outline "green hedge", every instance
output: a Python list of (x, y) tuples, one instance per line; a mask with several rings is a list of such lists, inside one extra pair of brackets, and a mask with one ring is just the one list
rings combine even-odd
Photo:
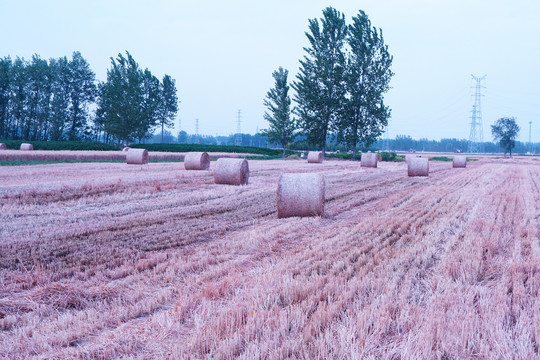
[[(395, 162), (399, 162), (404, 161), (404, 156), (398, 155), (394, 152), (379, 152), (382, 158), (382, 161)], [(339, 152), (341, 153), (327, 153), (326, 156), (328, 158), (336, 158), (349, 160), (353, 158), (351, 153), (343, 152)], [(359, 152), (358, 151), (354, 159), (354, 160), (359, 161), (361, 160), (361, 153)]]
[[(157, 144), (131, 144), (130, 147), (137, 148), (144, 148), (149, 151), (170, 152), (214, 152), (237, 153), (241, 153), (258, 154), (272, 156), (280, 156), (283, 150), (254, 147), (239, 146), (219, 145), (191, 144), (163, 144), (159, 143)], [(287, 150), (287, 154), (293, 154), (297, 152)]]
[(69, 141), (37, 141), (15, 140), (0, 140), (0, 143), (5, 143), (7, 148), (17, 150), (19, 149), (22, 143), (28, 143), (32, 144), (35, 150), (95, 150), (99, 151), (114, 150), (118, 150), (120, 149), (116, 146), (99, 142), (91, 142)]

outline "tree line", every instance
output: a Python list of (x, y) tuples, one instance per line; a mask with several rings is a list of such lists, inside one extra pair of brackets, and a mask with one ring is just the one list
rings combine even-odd
[(161, 127), (162, 135), (165, 128), (172, 126), (178, 110), (178, 101), (175, 80), (166, 74), (161, 81), (147, 69), (142, 70), (128, 51), (125, 55), (121, 54), (115, 59), (111, 57), (111, 67), (107, 72), (107, 80), (99, 83), (85, 58), (78, 52), (73, 52), (71, 59), (64, 57), (46, 60), (36, 54), (29, 60), (8, 57), (0, 58), (0, 139), (49, 140), (93, 140), (111, 143), (119, 143), (150, 138), (157, 127)]
[[(390, 88), (389, 83), (394, 73), (390, 69), (393, 60), (383, 39), (382, 30), (374, 27), (365, 12), (359, 11), (358, 15), (352, 18), (352, 23), (347, 25), (344, 14), (333, 8), (329, 7), (323, 10), (322, 19), (310, 19), (306, 36), (311, 46), (305, 48), (304, 58), (300, 60), (300, 71), (292, 85), (288, 85), (288, 71), (281, 67), (272, 74), (275, 81), (274, 87), (268, 91), (264, 103), (268, 110), (264, 115), (270, 126), (262, 132), (271, 142), (279, 143), (284, 149), (300, 133), (306, 137), (309, 144), (326, 151), (329, 135), (335, 134), (337, 142), (345, 144), (355, 154), (358, 146), (368, 147), (376, 141), (382, 134), (390, 116), (390, 108), (384, 104), (384, 95)], [(291, 110), (290, 87), (295, 90), (294, 100), (296, 104)]]

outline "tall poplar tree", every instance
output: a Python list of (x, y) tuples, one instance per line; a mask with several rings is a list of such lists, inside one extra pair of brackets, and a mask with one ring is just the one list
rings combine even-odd
[(264, 119), (268, 121), (270, 125), (269, 129), (262, 130), (260, 134), (264, 136), (269, 140), (281, 144), (283, 149), (283, 158), (286, 158), (286, 145), (294, 139), (296, 127), (295, 121), (291, 117), (291, 100), (288, 94), (289, 89), (288, 80), (288, 71), (280, 67), (272, 75), (275, 81), (274, 87), (268, 91), (263, 104), (270, 110), (264, 113)]
[(303, 60), (300, 60), (301, 68), (293, 87), (296, 91), (295, 101), (299, 104), (295, 111), (299, 118), (299, 122), (304, 131), (309, 143), (321, 147), (324, 155), (326, 148), (326, 140), (330, 129), (335, 126), (339, 118), (343, 113), (343, 108), (346, 94), (345, 81), (345, 59), (344, 46), (346, 41), (347, 29), (344, 15), (333, 8), (327, 7), (323, 12), (323, 16), (320, 20), (314, 19), (309, 19), (309, 32), (305, 32), (311, 46), (304, 49), (306, 53)]
[(71, 78), (70, 85), (70, 122), (68, 130), (68, 140), (77, 140), (87, 124), (88, 118), (88, 105), (94, 101), (97, 93), (97, 88), (95, 82), (95, 76), (88, 63), (79, 52), (74, 52), (68, 66), (69, 66)]
[(390, 108), (384, 105), (384, 94), (390, 89), (389, 84), (393, 73), (390, 69), (393, 58), (388, 51), (388, 47), (384, 42), (382, 30), (372, 27), (371, 22), (365, 12), (360, 11), (349, 27), (347, 40), (350, 50), (347, 60), (347, 66), (345, 76), (348, 96), (345, 108), (345, 114), (340, 120), (338, 127), (340, 138), (346, 142), (353, 150), (353, 159), (356, 153), (358, 144), (361, 143), (368, 148), (381, 135), (387, 125), (390, 114)]
[(161, 102), (160, 107), (158, 113), (158, 121), (161, 126), (161, 142), (163, 142), (164, 130), (165, 127), (170, 127), (174, 126), (174, 120), (178, 111), (178, 100), (177, 91), (174, 79), (169, 75), (165, 75), (160, 86), (161, 88)]

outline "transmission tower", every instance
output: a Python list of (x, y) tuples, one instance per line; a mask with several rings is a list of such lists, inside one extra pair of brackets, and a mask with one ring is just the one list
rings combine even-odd
[(531, 153), (533, 153), (531, 138), (531, 133), (532, 121), (529, 121), (529, 135), (528, 147), (529, 149), (527, 150)]
[(235, 141), (235, 145), (240, 146), (242, 145), (241, 125), (241, 111), (240, 108), (237, 112), (237, 131)]
[(195, 135), (198, 136), (199, 136), (199, 119), (196, 119), (195, 122)]
[(471, 125), (469, 143), (469, 147), (468, 152), (472, 153), (475, 152), (483, 152), (483, 136), (482, 115), (481, 106), (482, 90), (486, 87), (482, 85), (482, 81), (486, 79), (486, 75), (479, 78), (473, 75), (470, 76), (476, 81), (475, 89), (474, 102), (471, 117)]

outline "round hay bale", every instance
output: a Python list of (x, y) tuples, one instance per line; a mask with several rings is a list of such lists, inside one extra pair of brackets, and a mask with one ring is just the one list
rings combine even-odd
[(20, 146), (20, 150), (27, 151), (35, 150), (33, 148), (33, 145), (29, 143), (22, 143)]
[(410, 159), (417, 158), (419, 157), (415, 154), (405, 154), (405, 161), (408, 163)]
[(280, 176), (277, 192), (277, 214), (278, 218), (293, 217), (320, 216), (324, 216), (325, 186), (325, 180), (323, 175), (316, 173), (285, 173)]
[(362, 153), (361, 156), (361, 167), (368, 167), (377, 168), (377, 163), (378, 157), (376, 153)]
[(125, 151), (123, 152), (130, 150), (128, 149), (132, 149), (129, 147), (125, 147), (121, 150), (123, 151)]
[(214, 180), (216, 184), (243, 185), (247, 185), (249, 177), (249, 170), (248, 161), (244, 159), (228, 158), (219, 158), (216, 162), (214, 173)]
[(458, 155), (453, 157), (453, 168), (465, 168), (467, 163), (467, 157), (464, 155)]
[(7, 147), (5, 143), (0, 143), (0, 150), (7, 150)]
[(308, 154), (307, 158), (307, 162), (310, 163), (322, 163), (323, 161), (323, 156), (322, 152), (310, 151)]
[(210, 158), (207, 152), (188, 152), (184, 158), (184, 166), (186, 170), (208, 170), (210, 166)]
[(127, 150), (126, 159), (127, 164), (133, 164), (137, 165), (148, 164), (149, 157), (148, 152), (146, 149), (139, 149), (129, 148), (131, 149)]
[(428, 158), (413, 157), (415, 158), (410, 158), (408, 162), (408, 176), (428, 176), (429, 172), (429, 162)]

